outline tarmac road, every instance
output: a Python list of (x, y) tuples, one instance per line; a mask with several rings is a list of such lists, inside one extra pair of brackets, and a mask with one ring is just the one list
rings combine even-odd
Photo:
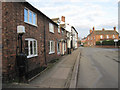
[(81, 52), (82, 50), (82, 55), (80, 61), (79, 72), (78, 77), (77, 88), (118, 88), (118, 62), (119, 64), (118, 59), (118, 49), (113, 49), (97, 48), (80, 48)]

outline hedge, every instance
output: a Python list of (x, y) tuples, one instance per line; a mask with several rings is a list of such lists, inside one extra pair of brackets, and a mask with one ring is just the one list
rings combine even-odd
[[(102, 45), (107, 45), (114, 46), (115, 45), (114, 40), (103, 40), (102, 43)], [(97, 40), (96, 45), (101, 45), (100, 41), (98, 41)]]

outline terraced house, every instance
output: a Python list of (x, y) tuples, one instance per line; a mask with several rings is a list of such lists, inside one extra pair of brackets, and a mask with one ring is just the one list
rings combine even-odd
[(116, 27), (113, 27), (113, 30), (105, 30), (104, 28), (101, 30), (95, 30), (94, 26), (92, 30), (90, 30), (90, 33), (87, 37), (86, 41), (86, 45), (84, 46), (96, 46), (96, 42), (99, 41), (105, 41), (106, 40), (107, 41), (117, 39), (119, 38), (119, 34), (116, 30)]
[[(21, 73), (20, 71), (27, 73), (27, 78), (29, 79), (35, 75), (36, 74), (38, 74), (41, 67), (46, 67), (48, 62), (49, 62), (52, 60), (58, 59), (63, 55), (67, 53), (67, 33), (69, 33), (65, 30), (66, 29), (58, 24), (60, 23), (56, 23), (40, 11), (27, 2), (26, 1), (24, 2), (2, 2), (2, 21), (2, 26), (1, 24), (2, 30), (2, 66), (3, 82), (5, 82), (13, 80)], [(24, 35), (23, 33), (21, 37), (20, 36), (17, 30), (24, 31)], [(22, 57), (18, 57), (21, 52), (24, 54), (24, 58)], [(18, 64), (22, 65), (20, 64), (23, 63), (25, 64), (22, 66), (19, 67)], [(22, 69), (19, 68), (21, 67)]]

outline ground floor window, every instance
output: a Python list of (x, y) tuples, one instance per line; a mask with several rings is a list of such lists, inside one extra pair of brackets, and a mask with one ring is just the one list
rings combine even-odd
[(57, 42), (57, 52), (60, 53), (60, 42)]
[(25, 50), (27, 55), (27, 59), (28, 58), (32, 57), (37, 56), (37, 40), (30, 38), (26, 39), (25, 40)]
[(64, 43), (64, 51), (66, 51), (66, 43)]
[(49, 54), (55, 53), (55, 42), (53, 41), (48, 42), (50, 43), (50, 50)]

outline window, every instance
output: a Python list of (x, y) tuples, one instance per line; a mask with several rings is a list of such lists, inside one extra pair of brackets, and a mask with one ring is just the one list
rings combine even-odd
[(89, 46), (89, 41), (88, 44)]
[(100, 38), (103, 39), (103, 35), (100, 35)]
[(115, 35), (113, 35), (113, 40), (115, 37)]
[(91, 39), (92, 41), (92, 36)]
[(25, 50), (27, 55), (27, 59), (28, 58), (32, 57), (37, 56), (37, 40), (29, 38), (30, 39), (25, 39)]
[(88, 39), (89, 41), (89, 36)]
[(60, 26), (58, 26), (58, 33), (60, 33)]
[(28, 22), (28, 10), (26, 9), (24, 9), (24, 21), (27, 22)]
[(64, 43), (64, 51), (66, 51), (66, 43)]
[(107, 39), (109, 39), (109, 35), (107, 35)]
[(25, 8), (24, 11), (24, 22), (34, 25), (37, 25), (37, 17), (35, 13), (30, 10)]
[(64, 31), (62, 29), (62, 35), (64, 35)]
[(49, 23), (49, 31), (53, 33), (54, 33), (54, 25), (51, 23)]
[(49, 54), (55, 53), (55, 42), (54, 41), (50, 41), (50, 50)]
[(60, 52), (60, 42), (57, 42), (57, 51), (59, 55)]

